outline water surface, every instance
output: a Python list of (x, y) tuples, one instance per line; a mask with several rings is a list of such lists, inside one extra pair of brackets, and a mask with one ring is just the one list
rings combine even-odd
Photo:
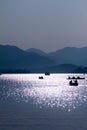
[[(59, 130), (81, 130), (86, 130), (87, 128), (86, 121), (87, 123), (87, 83), (86, 79), (84, 80), (79, 80), (79, 85), (77, 86), (69, 86), (69, 80), (67, 80), (67, 77), (73, 74), (52, 74), (48, 76), (46, 76), (43, 74), (4, 74), (0, 76), (0, 129), (7, 130), (54, 130), (52, 129)], [(44, 77), (44, 79), (38, 79), (39, 75)], [(78, 74), (75, 75), (78, 76)], [(83, 76), (83, 75), (84, 74), (80, 75)], [(86, 74), (85, 77), (87, 77)]]

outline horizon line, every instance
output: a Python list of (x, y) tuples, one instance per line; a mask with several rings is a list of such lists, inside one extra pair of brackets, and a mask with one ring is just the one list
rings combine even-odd
[(46, 53), (57, 52), (55, 51), (61, 50), (65, 48), (75, 48), (79, 49), (82, 48), (86, 48), (87, 46), (77, 47), (78, 46), (74, 47), (76, 46), (70, 46), (62, 47), (56, 50), (50, 51), (46, 51), (42, 49), (38, 48), (31, 47), (26, 49), (24, 49), (16, 45), (6, 44), (4, 44), (4, 45), (0, 43), (0, 46), (11, 46), (16, 47), (24, 51), (28, 50), (29, 49), (34, 49), (39, 50)]

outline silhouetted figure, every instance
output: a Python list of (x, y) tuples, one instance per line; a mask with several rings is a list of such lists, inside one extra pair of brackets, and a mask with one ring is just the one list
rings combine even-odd
[(78, 83), (76, 78), (75, 83), (76, 85)]
[(74, 75), (72, 78), (73, 79), (75, 79)]
[(43, 79), (43, 76), (40, 76), (37, 78), (42, 79)]
[(73, 83), (71, 79), (69, 83), (70, 84), (72, 84)]

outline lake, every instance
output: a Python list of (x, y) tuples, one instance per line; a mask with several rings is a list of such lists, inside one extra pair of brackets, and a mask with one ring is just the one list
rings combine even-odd
[[(78, 86), (69, 86), (69, 80), (67, 80), (68, 75), (69, 76), (73, 76), (73, 75), (73, 74), (52, 74), (47, 76), (48, 75), (40, 74), (4, 74), (0, 75), (0, 130), (87, 130), (87, 75), (85, 75), (85, 78), (85, 80), (78, 80), (79, 84)], [(43, 79), (39, 79), (38, 76), (43, 76)], [(79, 77), (79, 74), (75, 74), (74, 74), (75, 75)], [(80, 74), (81, 75), (80, 76), (84, 76), (83, 74)]]

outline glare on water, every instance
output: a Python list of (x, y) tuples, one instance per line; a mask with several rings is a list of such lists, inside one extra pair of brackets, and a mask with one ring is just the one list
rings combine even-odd
[[(40, 107), (49, 107), (53, 108), (54, 107), (63, 109), (66, 108), (69, 110), (70, 110), (74, 109), (80, 105), (85, 102), (87, 102), (87, 89), (86, 80), (80, 80), (78, 86), (69, 86), (69, 82), (67, 79), (68, 74), (51, 74), (50, 76), (46, 76), (43, 74), (11, 74), (7, 75), (2, 75), (0, 78), (0, 87), (1, 85), (5, 94), (4, 97), (7, 99), (11, 97), (18, 102), (25, 101), (23, 102), (29, 103), (31, 99), (32, 102), (31, 103), (39, 106)], [(43, 76), (45, 78), (43, 79), (38, 79), (39, 76)], [(4, 90), (5, 88), (6, 90), (6, 91)]]

